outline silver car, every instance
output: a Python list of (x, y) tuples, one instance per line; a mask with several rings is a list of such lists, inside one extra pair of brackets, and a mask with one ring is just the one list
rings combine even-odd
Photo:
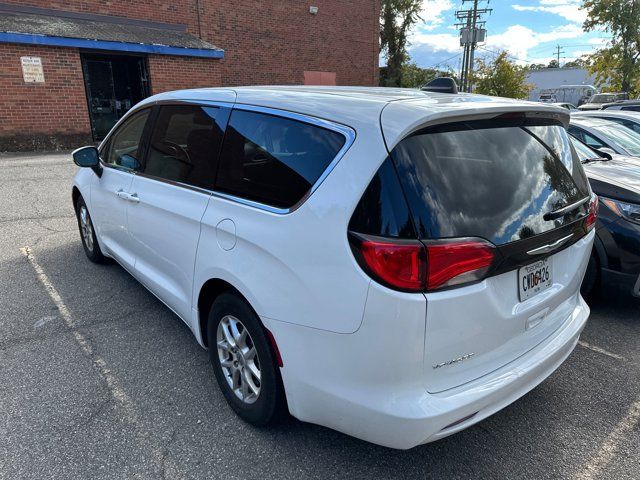
[(640, 157), (640, 134), (633, 130), (625, 127), (614, 121), (580, 114), (581, 115), (572, 115), (568, 131), (570, 135), (591, 147), (611, 154), (612, 153), (629, 156)]

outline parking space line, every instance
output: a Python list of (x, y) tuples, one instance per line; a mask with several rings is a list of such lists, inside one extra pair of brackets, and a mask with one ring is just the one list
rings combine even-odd
[(580, 340), (578, 344), (583, 347), (598, 353), (620, 360), (625, 360), (625, 358), (624, 357), (614, 353), (608, 351), (600, 347), (596, 346), (584, 341)]
[(136, 418), (134, 409), (131, 401), (120, 385), (118, 381), (108, 367), (106, 362), (97, 354), (96, 354), (89, 341), (82, 333), (77, 330), (75, 321), (60, 295), (41, 266), (37, 261), (30, 248), (26, 246), (20, 249), (21, 253), (26, 257), (31, 265), (34, 269), (38, 280), (45, 288), (49, 296), (57, 308), (65, 323), (73, 335), (75, 341), (79, 346), (84, 355), (89, 358), (100, 376), (106, 384), (109, 391), (118, 404), (123, 407), (129, 421), (135, 422)]
[(607, 466), (614, 458), (622, 441), (624, 440), (625, 436), (637, 427), (640, 421), (640, 398), (633, 403), (624, 417), (615, 427), (607, 437), (597, 453), (587, 464), (581, 472), (573, 478), (577, 480), (590, 480), (598, 477)]

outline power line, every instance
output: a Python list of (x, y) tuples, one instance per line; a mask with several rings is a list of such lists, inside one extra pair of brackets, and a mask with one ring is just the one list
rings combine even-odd
[(425, 67), (426, 68), (436, 68), (441, 65), (445, 65), (449, 66), (448, 63), (450, 61), (457, 57), (458, 57), (463, 54), (462, 53), (458, 53), (452, 56), (433, 65)]
[[(505, 50), (506, 56), (513, 59), (521, 61), (527, 63), (536, 63), (533, 61), (524, 59), (514, 55)], [(480, 46), (476, 48), (478, 48), (493, 54), (498, 55), (502, 53), (502, 52), (497, 50), (493, 50), (483, 46)]]

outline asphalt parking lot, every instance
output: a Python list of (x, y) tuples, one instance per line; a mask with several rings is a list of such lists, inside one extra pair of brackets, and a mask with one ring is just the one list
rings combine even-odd
[(292, 420), (270, 429), (257, 429), (244, 424), (230, 411), (217, 387), (208, 358), (181, 321), (116, 264), (98, 266), (90, 263), (83, 254), (70, 197), (71, 179), (76, 169), (68, 154), (0, 155), (0, 479), (76, 478), (320, 478), (439, 478), (565, 478), (640, 479), (640, 302), (608, 289), (592, 306), (592, 316), (573, 355), (548, 380), (514, 404), (472, 428), (441, 441), (403, 452), (372, 445), (321, 427)]

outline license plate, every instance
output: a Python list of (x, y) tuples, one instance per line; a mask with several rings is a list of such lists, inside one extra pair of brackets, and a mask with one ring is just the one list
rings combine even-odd
[(552, 265), (549, 259), (544, 259), (523, 267), (518, 270), (519, 293), (520, 302), (526, 300), (549, 288), (553, 283), (553, 278)]

